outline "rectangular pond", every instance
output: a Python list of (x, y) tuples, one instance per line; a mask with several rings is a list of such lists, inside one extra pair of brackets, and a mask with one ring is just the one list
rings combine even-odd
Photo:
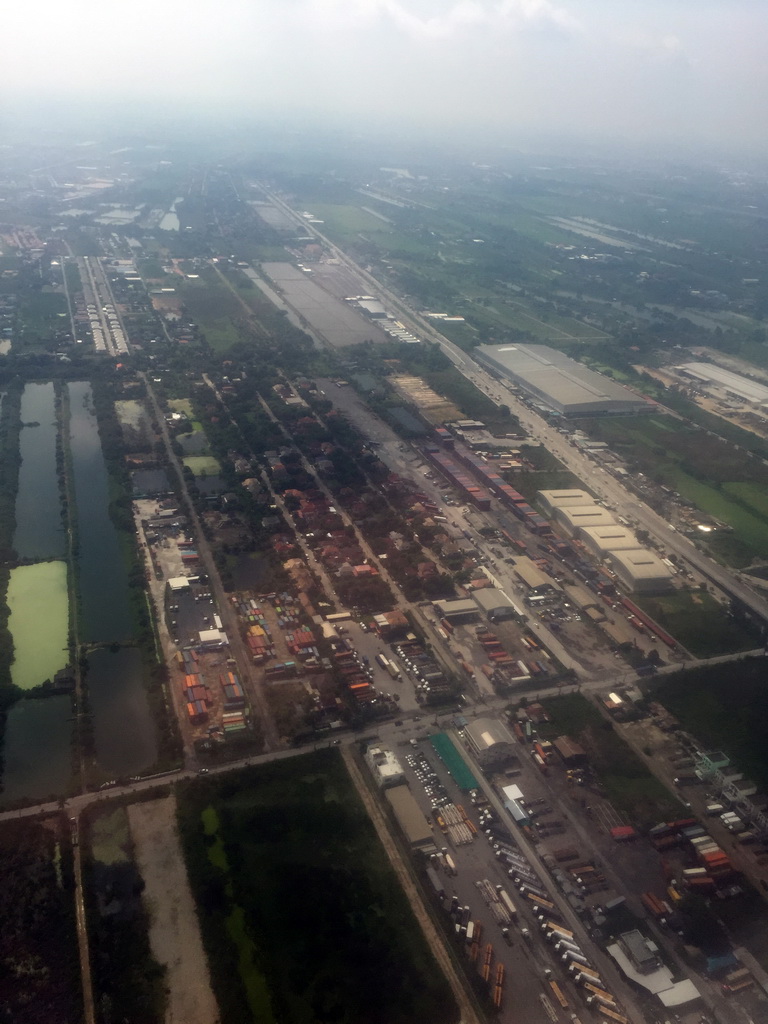
[(12, 682), (23, 689), (31, 689), (54, 677), (56, 672), (68, 664), (68, 608), (67, 567), (65, 562), (51, 561), (11, 569), (7, 597), (10, 613), (8, 626), (13, 639), (15, 656), (11, 668)]
[(72, 781), (72, 744), (74, 724), (71, 698), (65, 695), (35, 699), (24, 699), (15, 704), (8, 714), (5, 730), (4, 751), (3, 791), (0, 800), (5, 804), (21, 799), (38, 800), (66, 794)]
[(66, 539), (56, 466), (56, 444), (58, 433), (56, 418), (54, 384), (26, 384), (21, 398), (20, 467), (15, 511), (16, 523), (13, 545), (19, 557), (25, 559), (63, 558), (66, 553)]
[(116, 776), (136, 774), (151, 766), (157, 758), (157, 731), (151, 713), (144, 684), (140, 651), (134, 648), (122, 648), (115, 651), (103, 647), (89, 655), (86, 680), (93, 721), (96, 759), (100, 768), (107, 773)]

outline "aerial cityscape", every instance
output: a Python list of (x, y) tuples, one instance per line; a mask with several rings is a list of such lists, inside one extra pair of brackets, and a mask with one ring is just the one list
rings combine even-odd
[(0, 118), (0, 898), (0, 1020), (39, 1024), (763, 1024), (768, 1016), (768, 158), (758, 127), (765, 124), (768, 13), (749, 0), (674, 5), (471, 0), (301, 0), (224, 6), (138, 3), (97, 24), (91, 6), (79, 0), (37, 29), (35, 4), (9, 19), (9, 91)]

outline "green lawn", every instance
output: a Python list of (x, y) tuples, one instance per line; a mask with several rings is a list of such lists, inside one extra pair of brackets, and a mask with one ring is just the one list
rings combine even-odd
[(188, 456), (183, 458), (183, 464), (192, 471), (195, 477), (208, 476), (214, 476), (220, 473), (221, 467), (218, 461), (212, 456)]

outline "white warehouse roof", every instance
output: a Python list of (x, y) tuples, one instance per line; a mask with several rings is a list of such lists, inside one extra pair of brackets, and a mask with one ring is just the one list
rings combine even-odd
[(612, 526), (616, 525), (612, 515), (604, 508), (594, 504), (589, 505), (573, 506), (555, 509), (554, 517), (572, 536), (580, 527)]
[(602, 525), (598, 526), (586, 526), (579, 529), (578, 536), (592, 552), (598, 556), (612, 551), (637, 549), (639, 545), (636, 537), (632, 531), (617, 525)]
[(570, 490), (542, 490), (537, 493), (537, 500), (548, 515), (556, 508), (583, 505), (587, 505), (593, 503), (593, 496), (584, 490), (572, 489)]
[(649, 405), (642, 397), (607, 377), (588, 368), (555, 349), (542, 345), (522, 345), (482, 346), (476, 348), (473, 353), (480, 362), (521, 387), (548, 407), (565, 415), (588, 415), (606, 413), (627, 413), (648, 411)]
[(635, 549), (633, 550), (615, 551), (610, 554), (611, 565), (622, 583), (631, 590), (639, 592), (651, 592), (671, 589), (674, 573), (658, 556), (645, 549)]
[(768, 387), (731, 371), (710, 363), (700, 362), (691, 362), (675, 367), (678, 371), (685, 375), (721, 388), (731, 395), (761, 406), (768, 405)]

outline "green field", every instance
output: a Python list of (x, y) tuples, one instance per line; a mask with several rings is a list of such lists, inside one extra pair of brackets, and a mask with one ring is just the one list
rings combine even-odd
[(633, 824), (644, 828), (668, 817), (678, 817), (681, 809), (679, 802), (658, 780), (590, 701), (578, 694), (569, 694), (542, 701), (553, 721), (538, 727), (540, 735), (550, 740), (566, 733), (582, 745), (587, 754), (589, 764), (604, 789), (606, 796), (617, 810)]
[(342, 1024), (450, 1024), (459, 1016), (447, 985), (435, 963), (338, 754), (328, 750), (266, 765), (221, 780), (201, 779), (179, 787), (179, 820), (192, 888), (200, 908), (200, 921), (223, 1024), (314, 1024), (322, 1020)]
[(180, 291), (190, 317), (199, 327), (207, 342), (215, 352), (219, 352), (242, 340), (243, 336), (238, 325), (246, 319), (247, 314), (238, 298), (225, 282), (221, 280), (213, 269), (207, 267), (201, 274), (199, 278), (194, 280), (184, 279)]
[(720, 665), (689, 669), (665, 677), (653, 696), (679, 718), (683, 726), (707, 749), (720, 749), (733, 758), (739, 768), (761, 785), (768, 785), (768, 748), (765, 743), (768, 732), (768, 689), (766, 685), (766, 658), (756, 657)]
[(7, 598), (10, 614), (8, 626), (14, 642), (15, 658), (11, 668), (13, 683), (23, 689), (31, 689), (52, 678), (58, 670), (66, 666), (68, 659), (68, 610), (67, 567), (65, 562), (50, 561), (11, 569)]
[(183, 458), (183, 464), (197, 477), (219, 475), (221, 468), (219, 462), (212, 456), (188, 456)]
[(22, 333), (25, 344), (37, 344), (49, 340), (63, 326), (69, 327), (66, 298), (63, 292), (43, 291), (29, 294), (20, 304), (19, 314), (22, 325)]
[(633, 466), (656, 482), (672, 488), (701, 511), (731, 527), (733, 533), (698, 534), (698, 539), (709, 544), (714, 554), (736, 567), (742, 567), (754, 561), (764, 561), (768, 553), (768, 469), (745, 450), (672, 417), (629, 417), (620, 421), (592, 421), (589, 428), (593, 435), (605, 440)]
[(700, 658), (755, 649), (760, 645), (761, 637), (757, 631), (727, 615), (722, 605), (708, 593), (683, 591), (678, 591), (669, 595), (652, 597), (636, 596), (637, 603), (684, 647), (695, 656)]
[[(319, 226), (322, 232), (340, 237), (349, 237), (363, 232), (367, 234), (376, 233), (392, 234), (393, 229), (392, 225), (386, 221), (375, 216), (365, 210), (360, 206), (340, 204), (312, 203), (308, 209), (318, 218), (324, 221), (324, 225)], [(373, 200), (364, 204), (375, 208)]]

